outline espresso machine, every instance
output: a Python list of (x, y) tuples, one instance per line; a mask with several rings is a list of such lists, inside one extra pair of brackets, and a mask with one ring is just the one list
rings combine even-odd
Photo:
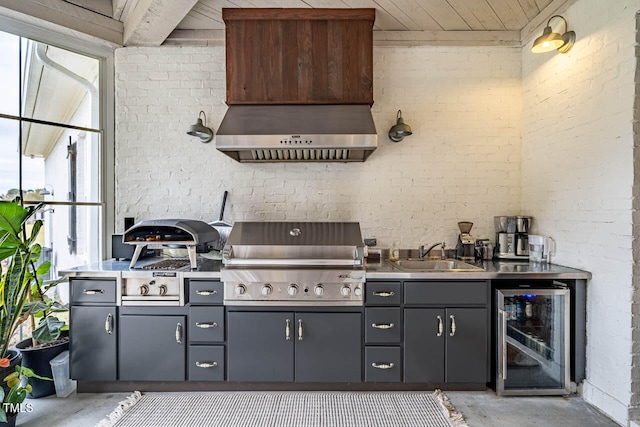
[(457, 222), (460, 231), (456, 248), (456, 255), (458, 259), (465, 261), (475, 261), (475, 239), (470, 233), (473, 223), (467, 221)]
[(529, 256), (529, 249), (528, 234), (532, 219), (531, 217), (523, 216), (497, 216), (493, 218), (496, 231), (496, 248), (495, 257), (501, 259), (517, 259), (528, 260)]

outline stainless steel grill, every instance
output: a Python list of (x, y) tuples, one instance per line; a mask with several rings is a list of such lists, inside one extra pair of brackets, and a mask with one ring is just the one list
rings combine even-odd
[(359, 223), (349, 222), (235, 222), (223, 252), (223, 267), (221, 277), (225, 287), (224, 302), (228, 305), (362, 305), (365, 276), (362, 238)]

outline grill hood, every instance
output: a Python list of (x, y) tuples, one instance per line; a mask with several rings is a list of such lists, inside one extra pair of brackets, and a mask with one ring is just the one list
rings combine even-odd
[(216, 148), (239, 162), (362, 162), (377, 148), (377, 134), (369, 106), (365, 105), (233, 105), (228, 108), (216, 136)]

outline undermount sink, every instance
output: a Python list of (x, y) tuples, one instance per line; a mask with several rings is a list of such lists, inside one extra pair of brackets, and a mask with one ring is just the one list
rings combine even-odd
[(415, 271), (435, 271), (439, 272), (446, 271), (456, 272), (465, 271), (482, 271), (482, 268), (459, 260), (449, 259), (441, 260), (419, 259), (402, 259), (394, 262), (394, 264), (401, 269)]

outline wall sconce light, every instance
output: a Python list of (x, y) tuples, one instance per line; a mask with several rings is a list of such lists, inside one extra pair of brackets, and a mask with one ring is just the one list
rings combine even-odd
[[(54, 190), (52, 186), (47, 184), (39, 191), (39, 195), (45, 196), (50, 195), (50, 196), (54, 196)], [(50, 190), (48, 189), (47, 188), (47, 187), (51, 189)]]
[(409, 125), (405, 124), (403, 120), (401, 110), (398, 110), (397, 117), (397, 121), (395, 125), (391, 127), (388, 134), (390, 139), (394, 142), (398, 142), (402, 140), (406, 136), (412, 135), (412, 131)]
[[(187, 132), (188, 135), (195, 136), (199, 138), (201, 142), (206, 143), (210, 142), (213, 138), (213, 130), (210, 128), (205, 126), (206, 122), (206, 116), (204, 112), (200, 110), (199, 116), (196, 123), (190, 126)], [(205, 123), (204, 125), (202, 120), (200, 116), (204, 116)]]
[[(562, 53), (567, 53), (572, 48), (575, 43), (576, 35), (574, 31), (567, 31), (568, 27), (566, 19), (559, 15), (555, 15), (548, 19), (547, 25), (543, 31), (543, 34), (535, 40), (532, 46), (531, 51), (535, 53), (543, 53), (551, 51), (555, 49)], [(551, 20), (555, 18), (559, 18), (563, 20), (565, 28), (565, 33), (561, 35), (552, 31), (550, 24)]]

